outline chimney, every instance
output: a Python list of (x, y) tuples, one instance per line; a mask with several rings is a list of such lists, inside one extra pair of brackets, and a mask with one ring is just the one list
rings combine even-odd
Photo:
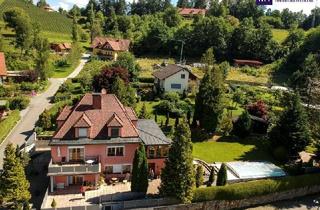
[(101, 95), (100, 93), (92, 93), (92, 101), (93, 99), (92, 105), (93, 109), (101, 109), (102, 104)]
[(102, 88), (101, 93), (102, 94), (107, 94), (107, 90), (104, 88)]

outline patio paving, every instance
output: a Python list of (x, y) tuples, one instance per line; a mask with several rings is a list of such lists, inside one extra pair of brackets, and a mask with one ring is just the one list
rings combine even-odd
[[(57, 207), (64, 207), (79, 206), (83, 206), (93, 204), (98, 204), (101, 197), (103, 201), (123, 198), (124, 199), (134, 195), (135, 194), (130, 192), (131, 184), (129, 183), (119, 183), (113, 186), (105, 184), (96, 190), (86, 191), (85, 196), (80, 193), (80, 186), (74, 187), (68, 187), (67, 189), (58, 191), (59, 192), (49, 193), (47, 199), (46, 204), (41, 207), (46, 208), (51, 208), (51, 204), (54, 198), (57, 204), (56, 208)], [(149, 182), (149, 186), (148, 189), (147, 194), (158, 194), (158, 188), (160, 185), (160, 179), (156, 179)]]

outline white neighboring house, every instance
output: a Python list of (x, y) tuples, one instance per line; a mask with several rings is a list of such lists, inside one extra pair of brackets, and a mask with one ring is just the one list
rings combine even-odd
[(191, 71), (190, 69), (184, 66), (175, 64), (168, 64), (168, 65), (153, 73), (154, 78), (154, 90), (157, 91), (171, 92), (173, 91), (181, 93), (188, 90), (189, 80), (196, 80), (197, 78)]

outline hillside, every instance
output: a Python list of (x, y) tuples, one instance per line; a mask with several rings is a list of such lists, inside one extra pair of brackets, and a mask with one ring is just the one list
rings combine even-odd
[(27, 12), (32, 19), (33, 21), (37, 21), (41, 26), (41, 29), (48, 32), (57, 33), (71, 34), (72, 22), (72, 20), (62, 15), (57, 12), (47, 12), (31, 4), (25, 3), (24, 1), (20, 0), (0, 0), (0, 21), (3, 21), (3, 13), (9, 9), (11, 9), (15, 7), (21, 8)]

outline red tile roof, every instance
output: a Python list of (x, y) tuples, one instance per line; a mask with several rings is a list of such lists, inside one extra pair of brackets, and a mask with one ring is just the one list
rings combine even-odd
[(138, 120), (138, 118), (135, 112), (132, 107), (125, 107), (126, 111), (128, 114), (131, 120), (134, 121)]
[(0, 52), (0, 76), (7, 76), (7, 71), (5, 61), (5, 56), (3, 52)]
[(189, 8), (188, 8), (179, 8), (178, 10), (179, 14), (183, 16), (196, 15), (205, 15), (207, 11), (206, 9)]
[(115, 39), (107, 37), (96, 37), (93, 41), (92, 45), (91, 46), (92, 48), (107, 49), (111, 49), (115, 51), (128, 51), (130, 46), (130, 40), (124, 39)]
[(79, 119), (74, 126), (74, 127), (79, 128), (88, 128), (92, 126), (92, 124), (90, 120), (90, 118), (89, 120), (85, 113), (79, 118)]
[(108, 126), (113, 127), (123, 127), (123, 123), (121, 119), (118, 117), (116, 113), (113, 114), (113, 115), (107, 123)]
[(53, 139), (74, 139), (74, 128), (77, 123), (83, 118), (85, 122), (91, 122), (91, 129), (89, 139), (96, 139), (105, 138), (108, 136), (106, 134), (107, 124), (112, 122), (112, 124), (115, 123), (113, 120), (114, 119), (123, 125), (123, 128), (120, 136), (124, 138), (129, 137), (139, 137), (139, 134), (130, 117), (132, 117), (133, 113), (127, 113), (127, 109), (125, 108), (114, 94), (101, 94), (101, 109), (93, 109), (93, 99), (92, 94), (87, 93), (83, 97), (73, 108), (65, 107), (60, 114), (57, 119), (65, 121), (55, 134)]
[(234, 59), (234, 62), (238, 64), (245, 64), (243, 65), (248, 64), (259, 65), (263, 65), (263, 63), (259, 61), (255, 60), (246, 60), (238, 59)]

